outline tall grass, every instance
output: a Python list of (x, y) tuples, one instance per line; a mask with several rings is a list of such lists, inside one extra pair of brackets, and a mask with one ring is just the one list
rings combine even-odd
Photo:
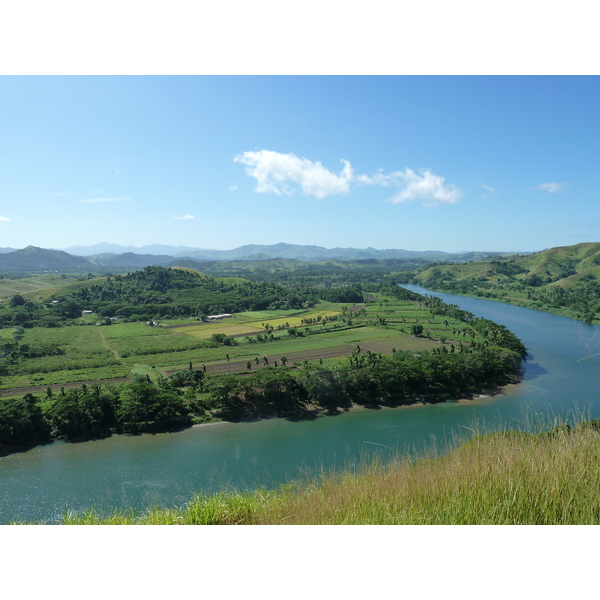
[(67, 517), (65, 523), (188, 524), (438, 524), (501, 524), (598, 524), (600, 520), (600, 422), (581, 423), (573, 428), (563, 422), (556, 421), (550, 430), (538, 433), (504, 432), (482, 435), (478, 433), (445, 456), (434, 456), (439, 449), (432, 448), (430, 455), (420, 458), (398, 457), (387, 465), (375, 460), (341, 473), (323, 474), (301, 487), (292, 484), (275, 492), (262, 491), (242, 494), (234, 493), (197, 497), (181, 509), (155, 509), (142, 515), (114, 514), (107, 519), (93, 513)]

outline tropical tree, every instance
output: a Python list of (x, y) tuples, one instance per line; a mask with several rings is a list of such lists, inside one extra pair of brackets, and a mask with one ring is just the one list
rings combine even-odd
[(420, 337), (423, 333), (423, 325), (417, 324), (416, 324), (411, 327), (411, 331), (412, 335)]

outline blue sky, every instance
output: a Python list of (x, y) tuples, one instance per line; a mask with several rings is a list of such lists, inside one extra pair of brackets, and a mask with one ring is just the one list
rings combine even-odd
[(0, 91), (0, 247), (22, 248), (28, 245), (57, 248), (106, 242), (138, 246), (154, 243), (223, 249), (249, 244), (298, 243), (334, 247), (459, 251), (530, 251), (600, 239), (600, 209), (597, 180), (600, 157), (600, 78), (579, 76), (1, 76)]

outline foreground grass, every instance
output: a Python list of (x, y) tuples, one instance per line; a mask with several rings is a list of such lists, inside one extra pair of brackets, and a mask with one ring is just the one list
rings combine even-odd
[(597, 421), (571, 429), (565, 426), (556, 427), (549, 433), (535, 434), (512, 432), (478, 435), (443, 457), (414, 460), (399, 458), (388, 465), (373, 462), (353, 471), (330, 475), (323, 474), (316, 480), (300, 489), (291, 485), (276, 491), (261, 491), (250, 493), (228, 493), (196, 498), (181, 509), (155, 509), (142, 514), (116, 513), (106, 518), (91, 512), (81, 516), (66, 516), (64, 523), (69, 524), (411, 524), (417, 525), (428, 524), (598, 524), (600, 520), (600, 435)]

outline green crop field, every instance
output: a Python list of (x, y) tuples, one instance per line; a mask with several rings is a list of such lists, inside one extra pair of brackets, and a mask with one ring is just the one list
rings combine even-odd
[(152, 327), (139, 323), (123, 323), (101, 328), (106, 339), (110, 340), (121, 339), (145, 337), (154, 337), (162, 335), (169, 335), (169, 331), (158, 327)]

